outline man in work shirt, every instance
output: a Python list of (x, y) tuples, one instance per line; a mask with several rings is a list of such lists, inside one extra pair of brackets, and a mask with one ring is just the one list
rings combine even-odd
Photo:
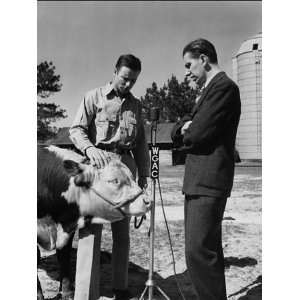
[[(149, 174), (149, 152), (141, 114), (142, 110), (141, 102), (133, 96), (130, 92), (141, 71), (141, 61), (133, 55), (129, 54), (120, 56), (116, 64), (112, 81), (104, 86), (89, 91), (85, 96), (80, 106), (74, 121), (70, 129), (70, 137), (76, 147), (89, 158), (92, 164), (100, 168), (104, 166), (108, 161), (107, 151), (111, 151), (121, 155), (122, 162), (127, 165), (135, 177), (137, 170), (138, 176), (138, 183), (141, 188), (146, 187)], [(79, 231), (79, 239), (77, 259), (76, 281), (75, 300), (94, 300), (100, 297), (99, 279), (100, 257), (100, 249), (102, 225), (93, 224)], [(112, 258), (112, 284), (115, 300), (126, 300), (131, 298), (128, 290), (128, 274), (129, 252), (129, 227), (130, 219), (126, 218), (111, 224), (113, 241)]]

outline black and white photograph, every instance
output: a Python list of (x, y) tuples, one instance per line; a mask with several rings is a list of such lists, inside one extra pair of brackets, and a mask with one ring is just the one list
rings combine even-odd
[(179, 300), (262, 300), (262, 14), (262, 1), (37, 1), (37, 247), (37, 299), (92, 300), (166, 299)]
[(296, 3), (291, 0), (233, 1), (15, 1), (2, 2), (0, 23), (1, 41), (1, 170), (0, 267), (1, 299), (76, 300), (262, 300), (298, 299), (299, 274), (299, 172), (300, 164), (298, 80), (300, 43), (297, 37), (300, 19)]

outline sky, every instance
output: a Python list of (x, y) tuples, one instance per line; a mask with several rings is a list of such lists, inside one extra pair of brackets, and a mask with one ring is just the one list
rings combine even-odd
[(160, 88), (173, 74), (182, 82), (185, 70), (182, 59), (182, 50), (187, 43), (197, 38), (202, 37), (211, 41), (217, 49), (220, 67), (231, 77), (232, 71), (232, 58), (238, 50), (243, 41), (262, 31), (262, 3), (257, 1), (140, 1), (43, 1), (37, 3), (37, 63), (47, 60), (52, 61), (56, 68), (56, 73), (61, 76), (62, 90), (45, 101), (55, 103), (66, 109), (68, 117), (62, 121), (58, 121), (55, 125), (59, 127), (71, 125), (79, 105), (87, 91), (105, 84), (111, 80), (117, 59), (121, 54), (132, 53), (142, 60), (142, 71), (132, 91), (135, 96), (140, 97), (144, 95), (147, 88), (155, 81)]

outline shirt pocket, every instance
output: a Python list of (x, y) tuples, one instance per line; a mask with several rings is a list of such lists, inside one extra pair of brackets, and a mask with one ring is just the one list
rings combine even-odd
[(107, 115), (105, 114), (102, 111), (97, 113), (95, 120), (96, 134), (96, 138), (97, 142), (104, 140), (107, 136), (108, 129), (109, 125), (109, 121)]
[(136, 137), (137, 127), (137, 122), (135, 118), (133, 117), (129, 117), (128, 120), (128, 136), (133, 139)]

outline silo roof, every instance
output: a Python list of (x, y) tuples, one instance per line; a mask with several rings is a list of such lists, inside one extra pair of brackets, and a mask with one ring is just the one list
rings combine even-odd
[(262, 33), (260, 32), (254, 36), (244, 41), (236, 54), (236, 56), (238, 56), (244, 53), (250, 52), (254, 50), (253, 47), (254, 44), (257, 44), (257, 48), (256, 50), (262, 51)]

